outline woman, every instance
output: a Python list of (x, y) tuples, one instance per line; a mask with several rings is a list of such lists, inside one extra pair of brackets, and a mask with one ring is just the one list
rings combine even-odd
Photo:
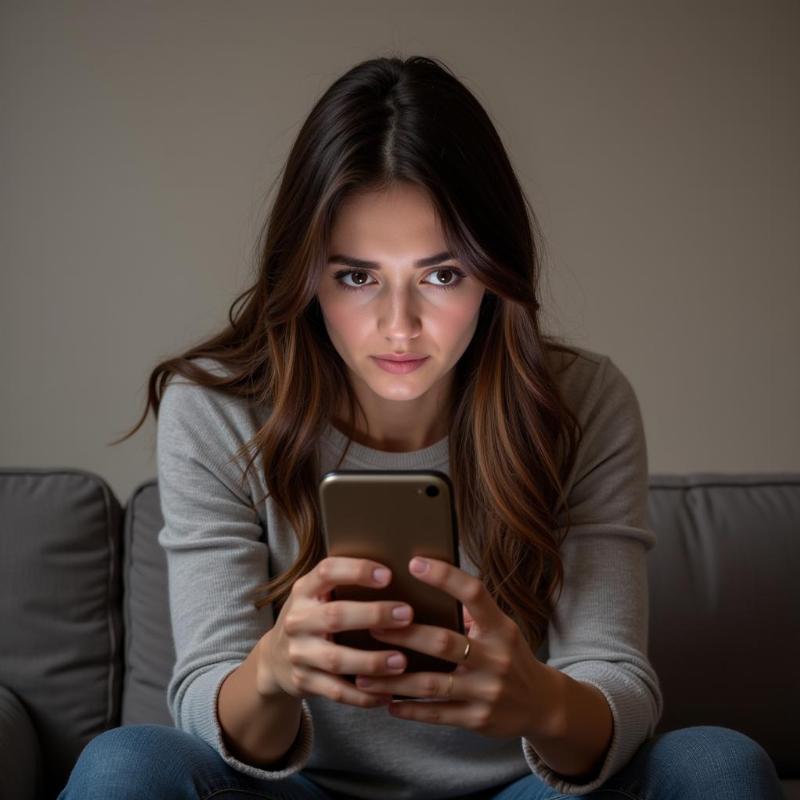
[[(737, 731), (707, 725), (653, 736), (664, 706), (658, 679), (647, 657), (647, 552), (656, 542), (647, 522), (647, 454), (640, 410), (632, 385), (608, 356), (560, 344), (540, 331), (537, 295), (541, 261), (538, 227), (491, 121), (475, 98), (439, 60), (377, 58), (357, 65), (328, 88), (301, 129), (266, 226), (258, 276), (226, 330), (153, 370), (143, 422), (151, 404), (158, 419), (158, 472), (176, 661), (166, 697), (175, 726), (135, 725), (108, 730), (85, 747), (60, 798), (340, 798), (527, 798), (584, 797), (779, 798), (780, 788), (772, 761), (757, 743)], [(339, 584), (388, 585), (380, 561), (324, 557), (317, 494), (319, 476), (331, 469), (441, 469), (453, 480), (461, 539), (460, 568), (432, 559), (417, 577), (463, 602), (468, 635), (413, 623), (413, 609), (395, 619), (392, 602), (332, 602), (331, 591)], [(458, 665), (453, 673), (407, 673), (401, 646), (444, 657)], [(334, 644), (333, 631), (368, 627), (387, 649), (367, 652)], [(438, 702), (390, 702), (393, 692)], [(397, 358), (416, 359), (413, 369), (397, 367)]]

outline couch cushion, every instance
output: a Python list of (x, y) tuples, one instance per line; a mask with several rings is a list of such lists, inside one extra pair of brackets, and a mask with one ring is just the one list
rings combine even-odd
[(122, 682), (122, 623), (120, 609), (120, 539), (122, 511), (112, 491), (100, 476), (78, 469), (1, 468), (0, 473), (0, 682), (23, 700), (38, 736), (45, 764), (45, 796), (50, 797), (63, 786), (80, 751), (94, 735), (118, 723)]
[(125, 508), (124, 540), (125, 544), (123, 610), (125, 626), (125, 659), (126, 665), (121, 720), (121, 724), (153, 723), (174, 725), (166, 702), (166, 690), (175, 660), (175, 651), (172, 637), (168, 595), (166, 555), (158, 542), (158, 534), (163, 524), (156, 478), (140, 483), (133, 492)]
[(800, 617), (800, 536), (800, 473), (733, 475), (701, 473), (683, 476), (651, 475), (648, 512), (658, 539), (648, 564), (651, 602), (649, 655), (660, 680), (666, 706), (657, 732), (694, 725), (715, 724), (739, 730), (756, 740), (770, 753), (782, 778), (800, 778), (800, 767), (795, 716), (800, 707), (800, 637), (797, 630)]
[(28, 713), (21, 699), (6, 687), (0, 684), (0, 797), (16, 800), (33, 800), (37, 797), (43, 770), (42, 759), (37, 735)]

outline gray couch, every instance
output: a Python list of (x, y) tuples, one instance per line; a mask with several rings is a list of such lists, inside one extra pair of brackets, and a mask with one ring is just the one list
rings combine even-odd
[[(0, 799), (5, 800), (55, 799), (83, 747), (97, 734), (114, 726), (138, 723), (173, 724), (164, 699), (174, 657), (167, 598), (165, 559), (156, 538), (162, 524), (157, 481), (151, 478), (137, 487), (123, 507), (102, 477), (79, 469), (0, 468)], [(800, 590), (800, 473), (748, 475), (704, 474), (651, 476), (649, 509), (658, 544), (649, 554), (650, 620), (649, 655), (660, 678), (666, 709), (657, 732), (710, 723), (740, 730), (760, 743), (773, 759), (789, 798), (800, 798)]]

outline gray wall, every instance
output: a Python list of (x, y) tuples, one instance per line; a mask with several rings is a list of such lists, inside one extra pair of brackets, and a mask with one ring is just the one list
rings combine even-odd
[(546, 234), (545, 328), (613, 357), (634, 383), (644, 412), (651, 472), (797, 470), (800, 466), (800, 268), (800, 3), (757, 0), (717, 2), (353, 2), (7, 2), (0, 4), (0, 89), (2, 93), (0, 231), (3, 240), (0, 459), (4, 466), (81, 467), (104, 475), (121, 498), (155, 470), (153, 417), (134, 438), (114, 448), (106, 445), (136, 422), (143, 408), (145, 379), (153, 364), (221, 326), (231, 301), (247, 284), (258, 225), (268, 207), (267, 190), (311, 105), (334, 78), (363, 58), (392, 53), (433, 55), (447, 62), (481, 100), (497, 126)]

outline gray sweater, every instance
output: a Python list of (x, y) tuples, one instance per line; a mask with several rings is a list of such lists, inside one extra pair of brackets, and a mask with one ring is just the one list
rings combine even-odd
[[(203, 739), (234, 769), (270, 782), (300, 771), (325, 788), (359, 798), (452, 798), (506, 784), (533, 772), (556, 791), (569, 795), (591, 792), (627, 764), (638, 747), (653, 734), (664, 707), (658, 679), (648, 659), (648, 613), (647, 552), (656, 542), (647, 517), (648, 471), (646, 445), (639, 403), (630, 382), (609, 357), (576, 347), (582, 355), (558, 377), (566, 398), (584, 427), (584, 438), (568, 485), (572, 527), (562, 547), (565, 576), (564, 587), (537, 658), (603, 691), (613, 713), (613, 740), (600, 772), (589, 782), (576, 783), (550, 769), (525, 738), (492, 738), (461, 728), (393, 718), (384, 707), (364, 709), (317, 696), (303, 698), (300, 730), (283, 769), (269, 771), (240, 761), (225, 749), (216, 712), (217, 694), (224, 678), (238, 666), (275, 621), (271, 604), (256, 611), (246, 593), (289, 567), (299, 553), (294, 534), (269, 498), (254, 509), (252, 500), (268, 493), (258, 469), (252, 469), (246, 491), (240, 488), (242, 462), (225, 463), (265, 420), (267, 410), (175, 377), (165, 390), (157, 424), (158, 479), (164, 524), (157, 538), (166, 553), (171, 621), (177, 657), (166, 695), (174, 725)], [(342, 469), (437, 469), (449, 474), (448, 442), (445, 438), (421, 450), (400, 453), (376, 450), (354, 442)], [(333, 468), (345, 444), (345, 436), (330, 424), (320, 444), (321, 474)], [(461, 568), (475, 576), (478, 570), (461, 549)], [(206, 358), (198, 363), (221, 375), (219, 364)]]

